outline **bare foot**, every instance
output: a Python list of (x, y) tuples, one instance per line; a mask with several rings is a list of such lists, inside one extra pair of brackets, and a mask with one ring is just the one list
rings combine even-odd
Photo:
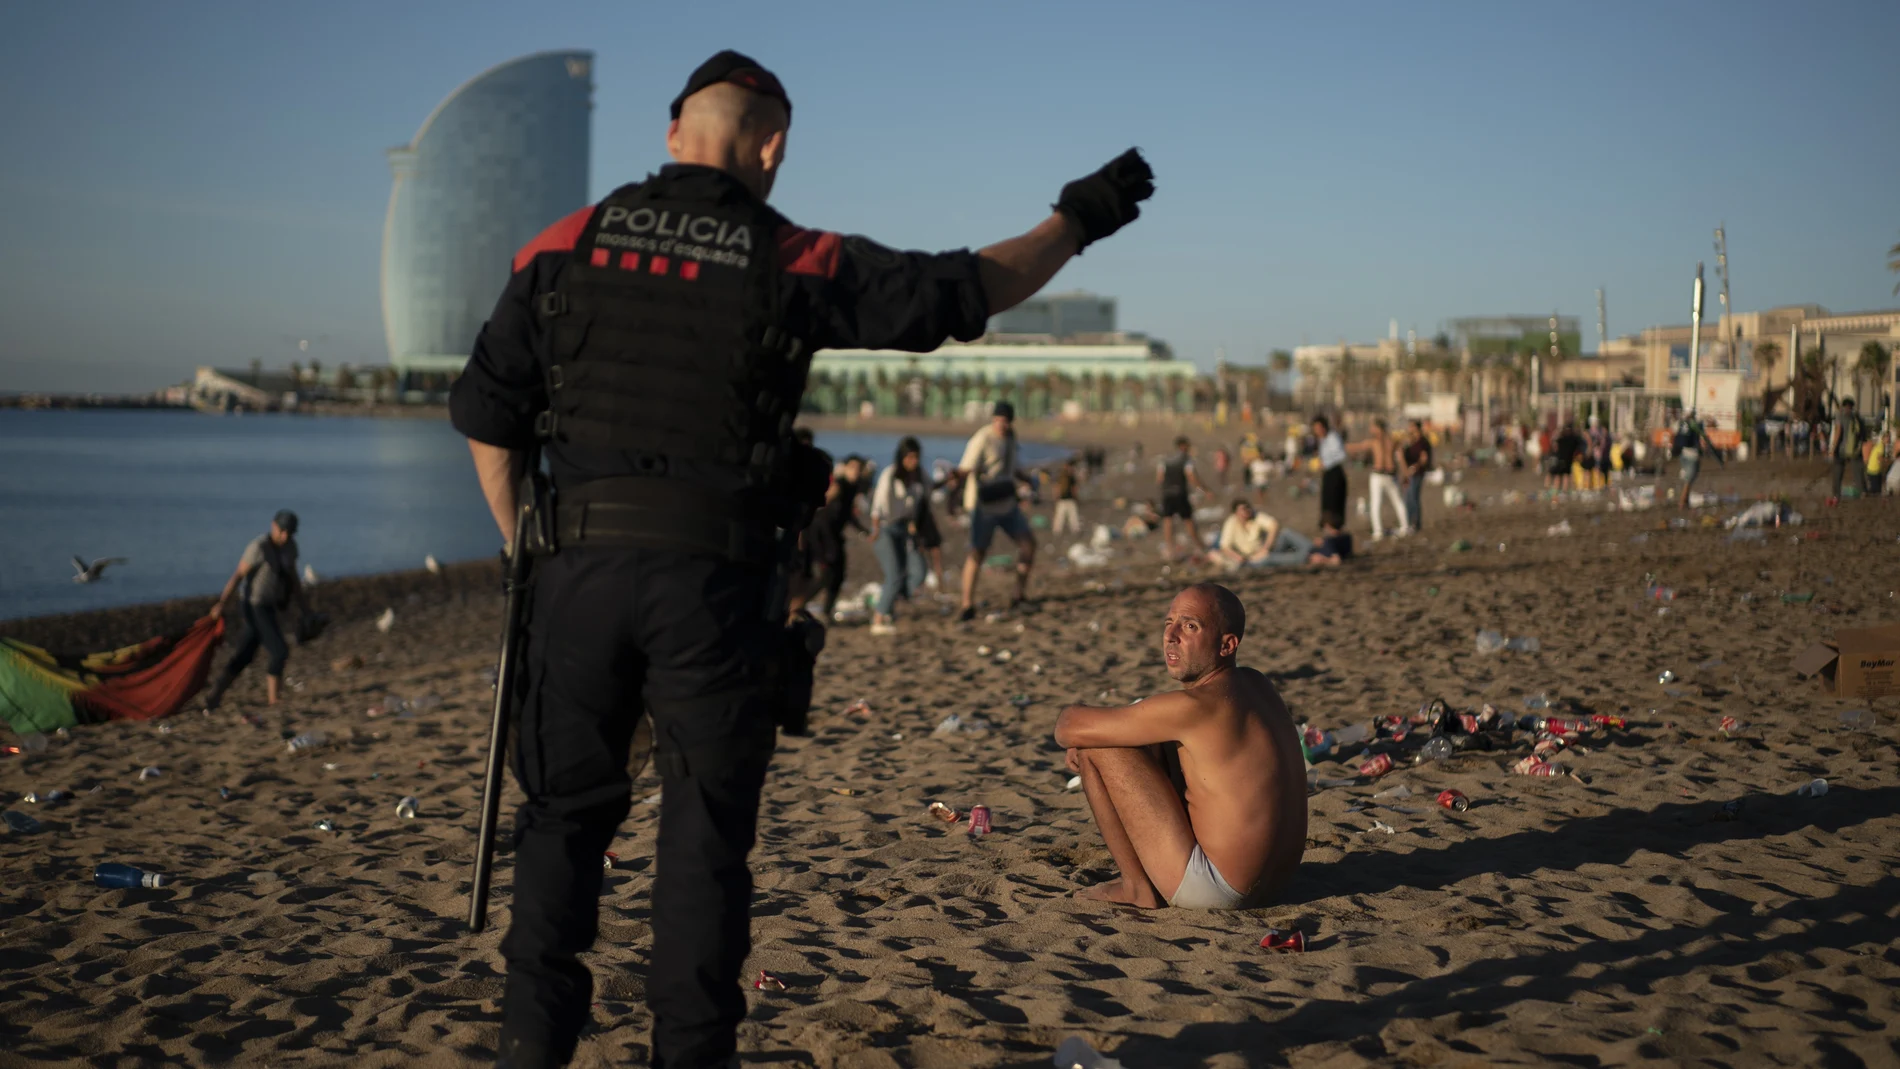
[(1138, 887), (1131, 885), (1131, 881), (1123, 878), (1095, 885), (1078, 890), (1074, 898), (1134, 906), (1143, 909), (1158, 909), (1164, 904), (1151, 886), (1145, 883)]

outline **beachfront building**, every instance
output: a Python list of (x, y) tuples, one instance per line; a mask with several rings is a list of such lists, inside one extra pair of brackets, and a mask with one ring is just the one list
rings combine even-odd
[[(1742, 396), (1760, 398), (1766, 391), (1786, 387), (1802, 362), (1808, 363), (1826, 391), (1838, 397), (1854, 397), (1862, 411), (1872, 415), (1890, 402), (1898, 382), (1891, 357), (1900, 346), (1900, 309), (1834, 315), (1818, 304), (1797, 304), (1729, 315), (1701, 325), (1699, 368), (1704, 371), (1739, 372)], [(1690, 324), (1652, 327), (1613, 342), (1640, 356), (1646, 384), (1658, 389), (1676, 390), (1689, 370)], [(1877, 374), (1862, 361), (1870, 342), (1890, 356), (1884, 374)], [(1799, 351), (1790, 354), (1790, 337), (1794, 339)]]
[(806, 411), (837, 414), (926, 416), (952, 419), (981, 418), (996, 399), (1011, 399), (1024, 419), (1060, 413), (1189, 409), (1210, 386), (1191, 364), (1175, 362), (1167, 345), (1144, 334), (1117, 330), (1115, 299), (1082, 292), (1037, 297), (990, 320), (988, 333), (972, 342), (950, 342), (927, 354), (861, 349), (822, 350), (815, 356), (804, 402)]
[(411, 142), (387, 151), (394, 179), (386, 216), (382, 254), (382, 297), (389, 363), (408, 384), (419, 375), (449, 376), (461, 372), (477, 335), (507, 281), (511, 256), (544, 228), (588, 203), (592, 52), (554, 51), (530, 55), (495, 66), (460, 86), (430, 113)]

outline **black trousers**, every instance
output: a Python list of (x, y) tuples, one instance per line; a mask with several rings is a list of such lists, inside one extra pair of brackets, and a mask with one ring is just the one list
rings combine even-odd
[(1348, 486), (1345, 470), (1343, 464), (1323, 469), (1320, 492), (1321, 523), (1326, 522), (1326, 517), (1329, 512), (1343, 529), (1345, 523)]
[(245, 631), (223, 669), (223, 675), (228, 680), (235, 679), (253, 659), (261, 646), (268, 654), (267, 673), (282, 678), (289, 652), (276, 609), (265, 606), (256, 606), (246, 601), (241, 605), (246, 625)]
[(653, 717), (663, 789), (653, 892), (647, 1002), (654, 1016), (652, 1066), (685, 1069), (727, 1065), (747, 1003), (737, 980), (750, 947), (749, 918), (752, 884), (746, 858), (754, 843), (760, 792), (775, 741), (777, 700), (765, 677), (779, 637), (764, 615), (768, 573), (711, 557), (652, 550), (567, 548), (537, 565), (514, 770), (527, 798), (516, 818), (513, 917), (501, 947), (508, 971), (503, 1004), (502, 1046), (547, 1051), (550, 1065), (567, 1061), (589, 1016), (594, 985), (578, 956), (595, 942), (603, 855), (630, 806), (628, 746), (643, 705)]

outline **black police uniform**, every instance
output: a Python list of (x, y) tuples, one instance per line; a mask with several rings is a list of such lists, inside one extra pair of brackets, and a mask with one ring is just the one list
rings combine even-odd
[(654, 1017), (653, 1066), (727, 1065), (747, 1005), (736, 980), (749, 949), (750, 852), (780, 699), (768, 672), (781, 622), (770, 619), (772, 533), (780, 526), (785, 454), (813, 349), (853, 347), (930, 351), (950, 336), (967, 341), (984, 333), (988, 310), (975, 254), (897, 252), (864, 239), (794, 227), (724, 171), (673, 164), (552, 226), (516, 257), (514, 273), (451, 396), (452, 422), (468, 438), (517, 451), (541, 445), (558, 495), (557, 552), (536, 565), (514, 771), (527, 797), (516, 818), (513, 921), (501, 948), (508, 964), (502, 1054), (523, 1064), (565, 1062), (590, 1012), (592, 977), (576, 957), (595, 941), (603, 853), (629, 809), (628, 744), (643, 706), (653, 715), (662, 786), (647, 1000)]

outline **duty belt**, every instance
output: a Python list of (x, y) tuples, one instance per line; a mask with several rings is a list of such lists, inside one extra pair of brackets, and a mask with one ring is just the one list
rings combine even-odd
[(774, 559), (773, 535), (740, 502), (669, 479), (623, 477), (590, 481), (560, 492), (554, 514), (557, 546), (640, 547), (691, 553), (709, 553), (737, 561), (765, 565)]

